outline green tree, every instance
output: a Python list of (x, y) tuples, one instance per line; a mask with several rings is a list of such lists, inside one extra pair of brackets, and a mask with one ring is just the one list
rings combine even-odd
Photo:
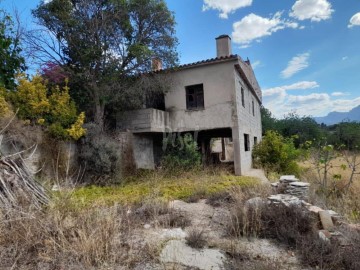
[(254, 164), (264, 169), (267, 175), (272, 172), (275, 172), (281, 174), (292, 174), (299, 175), (299, 167), (296, 161), (300, 155), (300, 150), (296, 149), (294, 144), (292, 138), (285, 138), (275, 131), (267, 131), (261, 142), (254, 147), (253, 152), (253, 156)]
[(343, 145), (346, 149), (351, 150), (357, 149), (360, 145), (360, 123), (356, 122), (343, 122), (330, 127), (329, 128), (330, 132), (329, 138), (329, 142), (333, 144), (338, 146), (342, 146)]
[[(41, 31), (39, 36), (30, 35), (27, 40), (31, 48), (47, 48), (43, 50), (38, 50), (38, 59), (46, 59), (59, 64), (71, 76), (70, 80), (82, 86), (80, 96), (87, 98), (94, 109), (93, 115), (95, 122), (102, 127), (104, 123), (105, 106), (117, 99), (123, 101), (126, 96), (126, 103), (131, 103), (131, 91), (138, 90), (133, 87), (134, 81), (130, 77), (140, 73), (151, 71), (151, 59), (160, 57), (164, 68), (174, 66), (177, 62), (177, 54), (175, 48), (177, 44), (177, 40), (175, 36), (175, 22), (173, 14), (168, 10), (164, 0), (53, 0), (49, 2), (43, 1), (33, 12), (39, 23), (55, 37), (55, 42), (49, 42), (49, 35), (44, 36)], [(144, 93), (134, 93), (140, 96)]]
[(267, 131), (272, 130), (276, 130), (277, 128), (277, 119), (272, 115), (271, 111), (263, 106), (261, 106), (261, 116), (262, 126), (262, 130), (263, 136)]
[(15, 31), (13, 22), (11, 18), (5, 11), (0, 9), (0, 73), (0, 87), (4, 87), (11, 90), (15, 87), (15, 75), (19, 70), (24, 72), (25, 68), (25, 63), (24, 59), (21, 55), (22, 50), (20, 46), (20, 38), (19, 34)]
[(320, 125), (316, 123), (316, 122), (312, 117), (308, 116), (303, 116), (301, 117), (295, 113), (290, 113), (283, 118), (277, 121), (277, 131), (284, 137), (294, 137), (294, 141), (296, 148), (308, 141), (318, 140), (324, 137), (324, 133)]

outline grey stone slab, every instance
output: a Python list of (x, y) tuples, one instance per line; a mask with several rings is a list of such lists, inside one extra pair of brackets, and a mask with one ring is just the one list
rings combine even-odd
[(331, 215), (327, 212), (329, 211), (322, 210), (324, 211), (319, 211), (320, 220), (323, 228), (325, 230), (332, 231), (334, 230), (334, 226)]

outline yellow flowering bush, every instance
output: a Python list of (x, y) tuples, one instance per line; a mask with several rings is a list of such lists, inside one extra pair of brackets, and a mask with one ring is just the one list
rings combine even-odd
[(44, 118), (44, 115), (49, 112), (50, 106), (49, 101), (47, 97), (47, 90), (46, 85), (40, 75), (35, 75), (31, 81), (27, 79), (25, 74), (22, 73), (17, 75), (18, 86), (16, 91), (11, 93), (12, 100), (15, 107), (19, 110), (18, 113), (19, 117), (24, 119), (35, 120), (39, 118)]
[(10, 112), (9, 104), (6, 101), (4, 97), (0, 95), (0, 117), (2, 117), (7, 116)]
[(85, 119), (85, 115), (83, 111), (78, 117), (75, 123), (71, 125), (71, 129), (67, 129), (67, 131), (71, 138), (72, 138), (75, 140), (77, 140), (86, 134), (86, 129), (83, 128), (83, 126)]
[[(18, 74), (17, 79), (18, 85), (16, 90), (8, 94), (14, 106), (20, 111), (18, 113), (19, 117), (29, 123), (41, 125), (47, 127), (47, 131), (56, 138), (64, 140), (72, 139), (76, 140), (85, 135), (85, 129), (82, 128), (85, 120), (85, 114), (83, 113), (77, 115), (76, 107), (69, 94), (69, 88), (67, 85), (67, 79), (65, 82), (65, 86), (61, 88), (57, 85), (51, 89), (47, 86), (47, 82), (39, 75), (35, 75), (30, 81), (24, 74)], [(0, 109), (2, 102), (0, 98)]]

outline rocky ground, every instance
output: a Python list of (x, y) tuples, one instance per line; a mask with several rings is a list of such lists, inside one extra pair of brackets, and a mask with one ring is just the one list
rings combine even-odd
[[(280, 268), (273, 269), (290, 269), (294, 270), (303, 269), (292, 251), (284, 247), (279, 246), (269, 240), (253, 238), (251, 239), (246, 238), (236, 239), (227, 236), (226, 231), (227, 222), (230, 215), (229, 210), (224, 206), (216, 207), (206, 204), (205, 199), (195, 203), (187, 203), (179, 200), (170, 202), (171, 208), (175, 211), (180, 213), (190, 220), (191, 225), (184, 229), (180, 228), (167, 229), (161, 228), (156, 225), (156, 221), (151, 224), (144, 224), (144, 228), (141, 233), (144, 241), (158, 251), (158, 258), (157, 263), (137, 265), (136, 269), (211, 269), (256, 269), (255, 265), (259, 262), (266, 264), (277, 264)], [(202, 232), (206, 241), (206, 245), (200, 249), (192, 248), (186, 244), (186, 238), (193, 230)], [(242, 258), (234, 262), (230, 253)], [(247, 263), (247, 268), (241, 268)], [(255, 268), (251, 267), (253, 264)]]

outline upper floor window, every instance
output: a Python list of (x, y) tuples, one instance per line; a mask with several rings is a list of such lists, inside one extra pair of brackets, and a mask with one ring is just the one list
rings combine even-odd
[(188, 110), (191, 110), (204, 109), (204, 97), (203, 84), (197, 84), (199, 85), (195, 85), (187, 86), (185, 87), (186, 91), (186, 106)]
[(243, 87), (241, 87), (241, 98), (242, 106), (245, 107), (245, 95)]
[(255, 105), (253, 99), (252, 101), (252, 113), (254, 117), (255, 115)]

